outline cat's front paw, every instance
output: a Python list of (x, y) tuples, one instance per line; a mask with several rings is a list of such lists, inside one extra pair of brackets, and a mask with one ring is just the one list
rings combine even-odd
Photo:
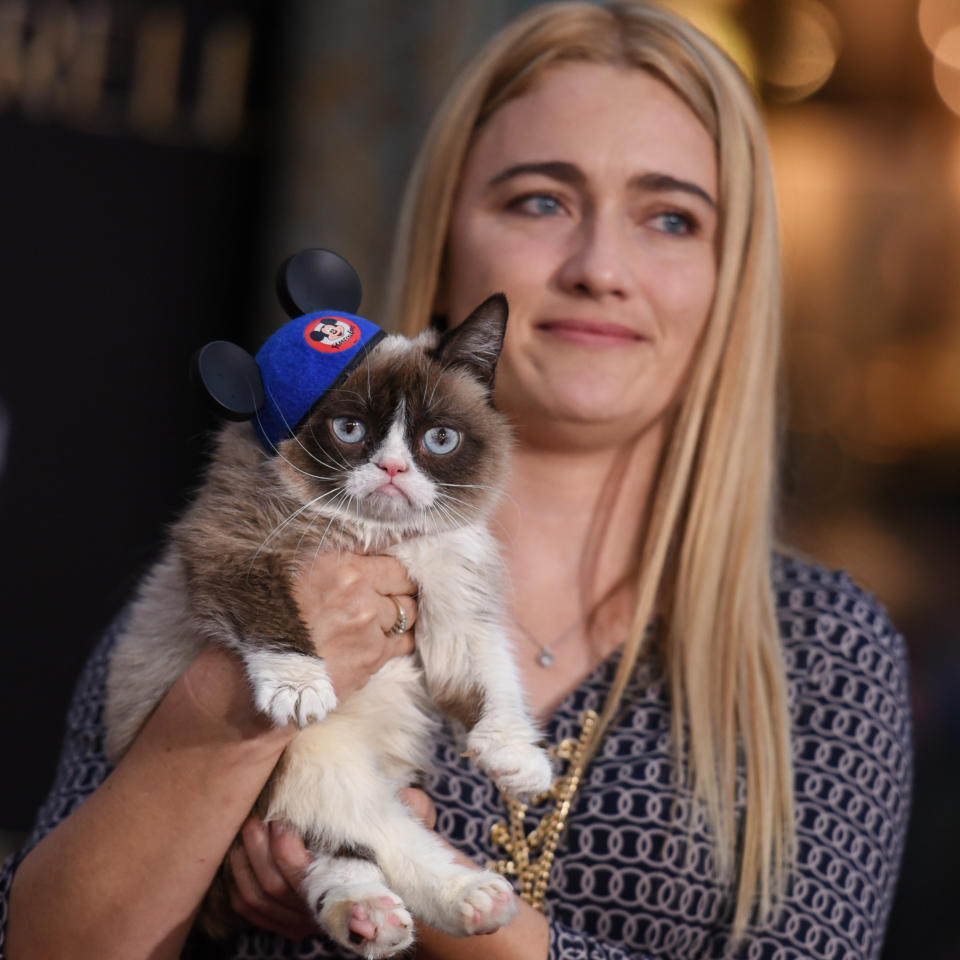
[(371, 883), (332, 889), (325, 897), (319, 915), (320, 924), (336, 942), (367, 959), (390, 957), (408, 948), (413, 942), (413, 920), (403, 904), (384, 885)]
[(253, 688), (255, 706), (278, 726), (284, 726), (292, 722), (302, 728), (325, 718), (337, 705), (338, 701), (331, 681), (323, 663), (319, 658), (293, 652), (258, 651), (245, 657), (246, 666)]
[(476, 727), (467, 738), (468, 752), (480, 767), (490, 775), (504, 792), (520, 800), (527, 800), (549, 789), (553, 780), (553, 769), (548, 755), (545, 750), (526, 741), (483, 731)]

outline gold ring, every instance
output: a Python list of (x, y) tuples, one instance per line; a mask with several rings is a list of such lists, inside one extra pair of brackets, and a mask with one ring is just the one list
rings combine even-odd
[(406, 612), (396, 596), (392, 595), (390, 597), (393, 601), (397, 610), (397, 619), (388, 632), (394, 634), (402, 634), (406, 632), (408, 624)]

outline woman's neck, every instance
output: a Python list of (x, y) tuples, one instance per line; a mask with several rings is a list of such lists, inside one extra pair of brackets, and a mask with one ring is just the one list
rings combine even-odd
[(497, 515), (495, 529), (506, 549), (515, 586), (577, 593), (593, 603), (636, 567), (641, 536), (656, 472), (659, 451), (652, 455), (648, 445), (635, 444), (630, 447), (611, 450), (566, 452), (535, 450), (523, 446), (515, 452), (509, 491)]
[[(639, 442), (625, 449), (563, 452), (521, 447), (515, 452), (509, 492), (498, 513), (494, 528), (503, 545), (511, 577), (511, 604), (516, 623), (514, 631), (517, 655), (532, 706), (542, 718), (552, 713), (560, 699), (621, 643), (631, 618), (634, 599), (632, 576), (637, 567), (642, 534), (657, 468), (659, 449)], [(556, 663), (547, 670), (537, 664), (538, 646), (550, 648)], [(587, 623), (599, 609), (599, 630), (590, 631)]]

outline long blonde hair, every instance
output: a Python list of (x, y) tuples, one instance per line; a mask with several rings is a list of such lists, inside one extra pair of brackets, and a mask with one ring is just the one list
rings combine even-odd
[[(764, 916), (783, 887), (793, 855), (794, 835), (791, 751), (785, 674), (774, 608), (771, 574), (776, 476), (776, 386), (780, 333), (779, 247), (770, 162), (761, 118), (749, 86), (729, 59), (693, 27), (666, 11), (640, 3), (615, 1), (604, 6), (572, 2), (541, 5), (516, 18), (477, 54), (441, 106), (417, 159), (402, 209), (391, 277), (388, 319), (412, 334), (428, 321), (436, 298), (447, 231), (464, 161), (479, 126), (503, 103), (524, 93), (547, 68), (570, 60), (644, 69), (665, 83), (687, 103), (716, 142), (719, 181), (716, 291), (712, 311), (689, 384), (664, 454), (645, 535), (635, 618), (600, 722), (604, 730), (613, 720), (641, 652), (644, 633), (659, 597), (668, 596), (666, 651), (678, 767), (704, 805), (714, 836), (720, 880), (737, 886), (734, 934), (743, 934), (756, 905)], [(746, 795), (744, 823), (736, 823), (738, 780)]]

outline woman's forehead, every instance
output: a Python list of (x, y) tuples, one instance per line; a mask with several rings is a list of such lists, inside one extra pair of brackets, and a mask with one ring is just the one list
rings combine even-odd
[(575, 62), (554, 66), (545, 71), (525, 93), (507, 102), (486, 120), (469, 152), (464, 177), (484, 181), (517, 164), (562, 161), (575, 164), (589, 175), (610, 176), (625, 181), (641, 173), (659, 172), (694, 182), (715, 198), (717, 177), (714, 140), (687, 104), (663, 82), (641, 69)]

